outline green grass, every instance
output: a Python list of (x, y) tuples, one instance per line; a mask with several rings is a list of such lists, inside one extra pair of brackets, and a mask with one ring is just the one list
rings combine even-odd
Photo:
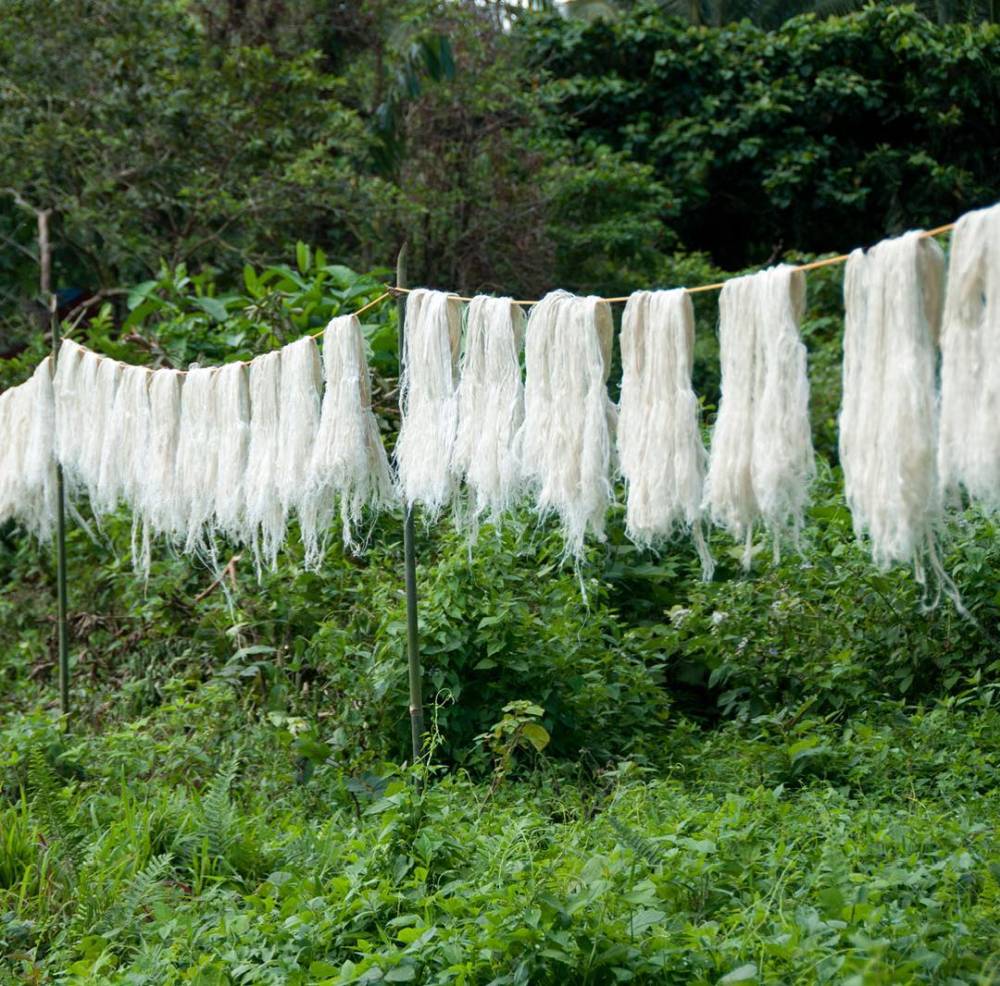
[(999, 715), (973, 695), (920, 711), (887, 704), (846, 722), (776, 716), (704, 733), (678, 720), (663, 734), (663, 758), (656, 768), (625, 760), (596, 771), (523, 758), (520, 778), (496, 785), (437, 769), (408, 771), (386, 764), (357, 777), (332, 760), (318, 766), (305, 784), (287, 719), (248, 715), (231, 686), (172, 681), (164, 704), (148, 716), (62, 733), (47, 711), (7, 715), (0, 746), (4, 798), (0, 817), (0, 982), (126, 984), (487, 983), (988, 983), (1000, 981)]

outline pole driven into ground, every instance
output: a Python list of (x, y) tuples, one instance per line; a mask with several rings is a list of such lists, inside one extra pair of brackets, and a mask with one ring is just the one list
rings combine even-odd
[[(68, 646), (68, 622), (65, 506), (64, 480), (61, 465), (56, 464), (56, 541), (57, 563), (57, 633), (60, 703), (62, 713), (67, 716), (70, 711), (69, 687), (70, 681)], [(61, 338), (56, 296), (52, 290), (51, 273), (51, 243), (49, 233), (50, 210), (37, 210), (41, 297), (47, 309), (54, 363), (57, 359)]]
[[(412, 507), (405, 507), (403, 536), (406, 605), (407, 619), (407, 644), (409, 687), (409, 707), (413, 761), (417, 763), (422, 753), (424, 726), (421, 668), (418, 631), (416, 568), (414, 540), (414, 519)], [(397, 297), (398, 329), (398, 345), (401, 373), (405, 341), (405, 294)], [(398, 254), (396, 284), (400, 288), (406, 287), (406, 248), (405, 244)], [(400, 390), (400, 406), (402, 411), (402, 394)]]

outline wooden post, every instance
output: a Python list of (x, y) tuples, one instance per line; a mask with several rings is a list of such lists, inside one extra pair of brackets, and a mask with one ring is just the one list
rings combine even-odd
[[(413, 762), (417, 763), (422, 754), (424, 719), (422, 692), (422, 675), (419, 649), (415, 550), (414, 545), (414, 520), (412, 508), (406, 508), (403, 532), (405, 584), (407, 619), (407, 645), (409, 688), (409, 707)], [(398, 346), (401, 374), (405, 341), (405, 295), (400, 294), (397, 299), (398, 331)], [(406, 244), (398, 253), (396, 285), (401, 288), (406, 287)], [(402, 393), (400, 389), (400, 408), (402, 412)]]
[[(68, 612), (66, 556), (65, 497), (63, 475), (61, 465), (56, 463), (56, 541), (57, 563), (57, 627), (60, 703), (62, 713), (67, 716), (70, 711), (69, 687), (70, 681), (68, 646)], [(49, 233), (50, 209), (37, 211), (41, 296), (48, 310), (53, 357), (57, 359), (61, 338), (56, 296), (52, 290), (51, 275), (51, 245)]]

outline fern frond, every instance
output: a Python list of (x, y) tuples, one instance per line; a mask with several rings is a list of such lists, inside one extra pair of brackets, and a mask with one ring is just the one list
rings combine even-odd
[(165, 892), (163, 881), (170, 871), (172, 864), (172, 854), (164, 853), (150, 858), (144, 867), (135, 874), (118, 904), (111, 911), (108, 916), (110, 922), (130, 936), (138, 933), (137, 918), (142, 910), (164, 900)]
[(623, 822), (608, 814), (607, 818), (610, 825), (625, 845), (637, 856), (645, 860), (649, 865), (654, 867), (662, 865), (664, 861), (656, 845), (650, 840)]
[(28, 752), (28, 782), (31, 793), (31, 812), (39, 822), (50, 841), (57, 841), (70, 862), (79, 867), (81, 859), (82, 832), (73, 824), (63, 798), (63, 786), (48, 761), (45, 751), (38, 745), (33, 745)]
[(238, 818), (230, 798), (230, 791), (238, 769), (238, 758), (234, 756), (228, 765), (221, 769), (211, 783), (202, 803), (202, 820), (199, 835), (206, 843), (210, 854), (217, 860), (228, 861), (230, 853), (238, 838)]

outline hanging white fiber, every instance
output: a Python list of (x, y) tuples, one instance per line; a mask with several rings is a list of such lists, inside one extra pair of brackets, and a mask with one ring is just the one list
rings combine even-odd
[(347, 315), (330, 320), (323, 335), (323, 360), (325, 383), (320, 423), (311, 459), (306, 497), (299, 510), (308, 520), (303, 525), (307, 567), (317, 568), (323, 557), (326, 531), (339, 502), (344, 545), (356, 545), (356, 533), (366, 507), (379, 508), (393, 500), (392, 480), (377, 421), (372, 411), (369, 372), (361, 323), (355, 315)]
[(250, 429), (245, 484), (246, 538), (252, 546), (258, 571), (265, 565), (273, 569), (278, 551), (285, 537), (286, 523), (278, 486), (278, 473), (281, 370), (282, 350), (257, 357), (251, 363), (249, 369), (250, 409)]
[(941, 400), (938, 457), (939, 482), (944, 493), (952, 497), (962, 486), (971, 497), (992, 511), (1000, 510), (1000, 320), (1000, 204), (989, 208), (971, 212), (958, 219), (950, 242), (947, 286), (941, 330)]
[(104, 359), (100, 372), (117, 378), (112, 410), (105, 429), (98, 485), (92, 499), (92, 507), (97, 515), (112, 513), (121, 502), (134, 507), (140, 502), (140, 490), (143, 484), (149, 431), (149, 398), (148, 389), (151, 372), (145, 368), (120, 364), (113, 360)]
[[(66, 484), (72, 490), (80, 487), (80, 465), (91, 426), (88, 416), (92, 410), (91, 404), (98, 363), (97, 357), (71, 340), (63, 340), (58, 353), (54, 383), (56, 426), (55, 449), (56, 455), (62, 466)], [(86, 388), (83, 377), (90, 376), (90, 389)]]
[(308, 336), (282, 348), (281, 355), (278, 467), (277, 475), (279, 496), (286, 524), (293, 511), (298, 514), (302, 539), (308, 549), (318, 543), (317, 518), (309, 498), (307, 484), (311, 459), (320, 421), (322, 376), (320, 358), (315, 340)]
[(805, 274), (784, 264), (754, 274), (729, 280), (721, 290), (719, 331), (722, 394), (711, 446), (704, 501), (714, 522), (747, 545), (743, 565), (750, 566), (753, 524), (759, 520), (773, 535), (776, 556), (783, 536), (797, 543), (815, 470), (809, 420), (809, 392), (806, 351), (798, 331), (805, 304)]
[(624, 309), (620, 342), (623, 370), (619, 408), (617, 442), (620, 472), (627, 484), (626, 533), (641, 548), (660, 544), (681, 529), (691, 531), (706, 579), (711, 578), (714, 565), (705, 542), (700, 514), (707, 457), (698, 426), (698, 403), (691, 386), (694, 336), (694, 310), (689, 294), (684, 290), (633, 292)]
[(163, 536), (173, 543), (186, 537), (188, 516), (179, 493), (177, 473), (177, 456), (180, 431), (181, 401), (184, 373), (171, 369), (160, 369), (151, 373), (148, 388), (149, 413), (145, 451), (141, 457), (141, 468), (137, 477), (138, 489), (133, 506), (134, 516), (132, 549), (134, 567), (148, 576), (152, 536)]
[(40, 539), (46, 541), (50, 539), (56, 519), (57, 501), (56, 460), (55, 454), (56, 424), (54, 386), (54, 361), (50, 355), (40, 363), (31, 377), (31, 427), (25, 465), (25, 483), (29, 501), (32, 505), (31, 516), (25, 523), (26, 528)]
[(805, 311), (806, 287), (805, 274), (787, 265), (779, 265), (763, 272), (759, 279), (761, 296), (757, 329), (757, 391), (755, 404), (754, 443), (752, 469), (753, 486), (765, 527), (776, 536), (775, 547), (783, 534), (797, 544), (809, 500), (809, 488), (815, 476), (815, 463), (811, 435), (806, 347), (801, 340), (799, 327)]
[(239, 540), (246, 538), (245, 508), (247, 459), (250, 430), (249, 384), (245, 365), (236, 361), (218, 369), (215, 379), (215, 410), (218, 450), (215, 499), (215, 528), (226, 536)]
[(457, 431), (453, 454), (453, 469), (459, 479), (464, 480), (470, 495), (469, 509), (473, 528), (484, 513), (495, 521), (510, 507), (521, 485), (520, 457), (516, 439), (524, 416), (524, 397), (519, 355), (524, 344), (525, 318), (522, 309), (509, 298), (474, 297), (467, 309), (465, 341), (461, 362), (461, 373), (457, 391)]
[(55, 435), (55, 417), (52, 357), (47, 357), (36, 369), (29, 380), (0, 394), (0, 523), (13, 518), (30, 533), (44, 541), (50, 540), (55, 520), (56, 491), (54, 445)]
[(153, 533), (176, 539), (186, 532), (186, 516), (179, 493), (177, 467), (183, 383), (185, 376), (180, 370), (161, 369), (153, 372), (149, 387), (150, 412), (147, 453), (140, 499), (139, 511)]
[(121, 366), (116, 361), (104, 359), (67, 339), (60, 349), (55, 382), (57, 437), (56, 449), (68, 487), (73, 494), (85, 492), (93, 504), (97, 502), (106, 434), (111, 425)]
[(613, 323), (609, 304), (598, 297), (576, 297), (561, 290), (546, 295), (530, 312), (526, 332), (525, 416), (521, 431), (522, 465), (526, 481), (535, 490), (539, 515), (555, 512), (560, 519), (567, 555), (580, 558), (587, 530), (603, 540), (605, 515), (612, 493), (610, 478), (611, 443), (615, 410), (607, 395), (606, 382), (610, 367)]
[(184, 551), (210, 555), (219, 455), (215, 381), (218, 369), (193, 366), (187, 371), (182, 392), (177, 457), (177, 496), (181, 505), (183, 520), (181, 533)]
[(868, 535), (874, 560), (883, 569), (894, 563), (913, 564), (917, 580), (924, 584), (926, 563), (947, 589), (949, 583), (938, 560), (937, 535), (941, 506), (935, 458), (937, 427), (934, 343), (940, 323), (944, 262), (939, 245), (915, 231), (880, 243), (868, 251), (854, 250), (847, 262), (845, 276), (845, 322), (843, 387), (839, 445), (847, 498), (857, 536)]
[(457, 425), (456, 375), (461, 326), (460, 301), (444, 292), (418, 289), (408, 293), (400, 385), (402, 417), (395, 453), (399, 481), (404, 502), (408, 509), (418, 503), (424, 507), (428, 521), (434, 520), (453, 496), (454, 484), (451, 468)]

